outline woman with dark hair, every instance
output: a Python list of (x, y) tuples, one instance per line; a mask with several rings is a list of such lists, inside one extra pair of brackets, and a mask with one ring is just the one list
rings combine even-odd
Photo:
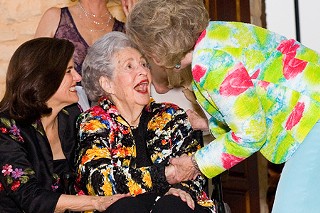
[(81, 81), (81, 76), (75, 71), (72, 57), (74, 50), (73, 44), (67, 40), (50, 38), (38, 38), (26, 42), (17, 49), (10, 60), (6, 80), (6, 91), (0, 105), (0, 212), (63, 212), (67, 210), (77, 211), (96, 210), (102, 211), (114, 202), (125, 195), (120, 195), (105, 197), (66, 195), (69, 191), (67, 181), (73, 170), (73, 159), (76, 134), (75, 122), (80, 112), (77, 102), (78, 98), (75, 88), (77, 82)]

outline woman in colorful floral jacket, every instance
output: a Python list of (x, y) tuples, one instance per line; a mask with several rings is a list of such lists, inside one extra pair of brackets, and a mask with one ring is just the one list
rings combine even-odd
[[(209, 178), (213, 177), (230, 168), (259, 150), (270, 162), (279, 163), (287, 162), (284, 168), (279, 185), (279, 194), (283, 200), (277, 204), (280, 196), (276, 196), (276, 205), (286, 209), (281, 212), (300, 212), (295, 206), (309, 207), (300, 211), (318, 212), (320, 208), (320, 202), (317, 194), (320, 190), (320, 184), (315, 185), (312, 180), (318, 179), (320, 175), (320, 142), (314, 136), (319, 135), (320, 129), (320, 55), (298, 42), (257, 26), (245, 23), (231, 22), (209, 21), (208, 14), (203, 2), (198, 0), (140, 0), (135, 6), (127, 18), (126, 31), (152, 63), (152, 81), (157, 91), (165, 91), (168, 84), (168, 78), (165, 71), (177, 72), (191, 64), (193, 79), (193, 90), (196, 95), (198, 103), (204, 108), (209, 115), (209, 130), (215, 138), (211, 143), (197, 151), (194, 156), (196, 165), (190, 156), (173, 159), (171, 163), (181, 169), (177, 174), (181, 177), (193, 177), (193, 173), (201, 172)], [(297, 185), (302, 189), (297, 191)], [(289, 207), (296, 208), (292, 211)]]
[[(110, 195), (130, 192), (136, 199), (130, 198), (120, 201), (121, 205), (117, 205), (115, 209), (123, 208), (123, 212), (150, 212), (151, 208), (153, 212), (162, 211), (167, 208), (166, 212), (192, 212), (193, 207), (197, 212), (208, 211), (197, 204), (195, 205), (193, 200), (200, 200), (206, 196), (203, 191), (204, 177), (198, 176), (196, 180), (178, 183), (170, 179), (173, 167), (168, 165), (169, 159), (184, 154), (191, 154), (200, 148), (199, 144), (192, 136), (192, 129), (185, 111), (175, 105), (167, 103), (155, 103), (150, 97), (150, 88), (151, 78), (149, 69), (146, 61), (137, 48), (123, 33), (111, 32), (95, 43), (89, 50), (83, 65), (82, 81), (89, 98), (93, 101), (98, 100), (98, 104), (80, 115), (77, 124), (79, 131), (79, 148), (77, 152), (78, 181), (80, 188), (90, 195)], [(128, 200), (138, 200), (146, 198), (150, 201), (140, 205), (135, 210)], [(177, 204), (163, 204), (165, 199), (178, 199), (170, 194), (179, 195)], [(157, 196), (162, 197), (154, 205)], [(111, 207), (107, 212), (113, 212)], [(186, 201), (189, 207), (182, 201)]]

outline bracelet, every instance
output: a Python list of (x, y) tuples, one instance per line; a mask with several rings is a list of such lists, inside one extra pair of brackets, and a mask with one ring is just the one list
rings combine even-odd
[(197, 163), (195, 159), (194, 154), (191, 156), (191, 160), (193, 165), (198, 172), (201, 172)]

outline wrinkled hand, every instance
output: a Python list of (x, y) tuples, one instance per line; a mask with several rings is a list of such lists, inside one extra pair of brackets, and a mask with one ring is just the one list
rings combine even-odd
[(207, 131), (209, 128), (208, 124), (208, 120), (202, 117), (196, 112), (192, 110), (188, 109), (186, 112), (188, 116), (188, 119), (191, 124), (192, 128), (196, 130), (200, 130)]
[(169, 184), (173, 184), (180, 183), (181, 181), (181, 180), (176, 178), (179, 176), (177, 176), (175, 167), (173, 165), (169, 164), (170, 165), (166, 166), (165, 171), (165, 175), (166, 179)]
[(197, 176), (201, 174), (195, 167), (193, 163), (192, 164), (191, 156), (189, 156), (185, 154), (184, 154), (179, 157), (175, 158), (171, 158), (170, 161), (169, 161), (172, 166), (174, 166), (174, 178), (171, 179), (175, 179), (178, 182), (197, 179), (196, 178)]
[(128, 16), (129, 12), (130, 12), (134, 5), (138, 0), (121, 0), (122, 8), (126, 16)]
[(118, 194), (110, 196), (100, 196), (96, 197), (97, 199), (96, 206), (95, 204), (95, 209), (101, 212), (104, 211), (110, 206), (117, 201), (122, 198), (131, 196), (130, 193), (126, 193), (128, 194)]
[(164, 195), (173, 195), (181, 198), (182, 201), (186, 202), (189, 207), (194, 210), (195, 206), (195, 203), (190, 194), (180, 189), (172, 188), (170, 188), (168, 192)]

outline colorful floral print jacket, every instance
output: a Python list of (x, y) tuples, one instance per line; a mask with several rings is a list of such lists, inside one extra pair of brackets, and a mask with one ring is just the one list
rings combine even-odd
[(212, 116), (209, 120), (210, 131), (215, 136), (215, 140), (197, 152), (195, 157), (203, 174), (208, 177), (212, 177), (233, 166), (249, 156), (259, 150), (270, 161), (274, 163), (281, 163), (287, 161), (303, 141), (306, 136), (320, 117), (320, 55), (296, 41), (279, 35), (262, 28), (248, 24), (233, 22), (211, 22), (199, 38), (195, 47), (193, 56), (192, 69), (194, 80), (193, 87), (198, 101), (203, 108)]
[[(0, 177), (0, 212), (12, 212), (17, 213), (21, 212), (44, 213), (53, 213), (61, 193), (57, 187), (60, 186), (61, 178), (54, 173), (53, 162), (53, 158), (51, 148), (40, 121), (35, 122), (31, 125), (22, 125), (10, 118), (7, 112), (0, 113), (0, 166), (1, 170)], [(77, 105), (73, 105), (61, 111), (58, 116), (59, 128), (59, 135), (61, 142), (62, 149), (71, 168), (74, 163), (74, 152), (76, 137), (76, 132), (75, 123), (77, 118), (80, 113), (80, 109)]]
[[(165, 193), (170, 187), (165, 178), (164, 171), (164, 166), (168, 164), (169, 158), (178, 156), (184, 153), (191, 154), (200, 148), (198, 142), (192, 138), (192, 130), (185, 111), (172, 104), (166, 103), (155, 103), (152, 98), (150, 103), (145, 107), (141, 115), (139, 127), (143, 126), (144, 130), (144, 140), (139, 142), (145, 143), (151, 166), (136, 167), (136, 143), (130, 126), (119, 113), (115, 105), (106, 98), (102, 98), (98, 105), (81, 114), (76, 125), (79, 129), (79, 135), (80, 143), (77, 151), (78, 159), (77, 163), (78, 171), (78, 176), (77, 180), (81, 188), (87, 193), (91, 195), (110, 195), (129, 192), (133, 195), (149, 192)], [(194, 197), (200, 198), (202, 195), (202, 189), (204, 182), (204, 178), (199, 176), (198, 180), (185, 182), (174, 186), (188, 191)]]

